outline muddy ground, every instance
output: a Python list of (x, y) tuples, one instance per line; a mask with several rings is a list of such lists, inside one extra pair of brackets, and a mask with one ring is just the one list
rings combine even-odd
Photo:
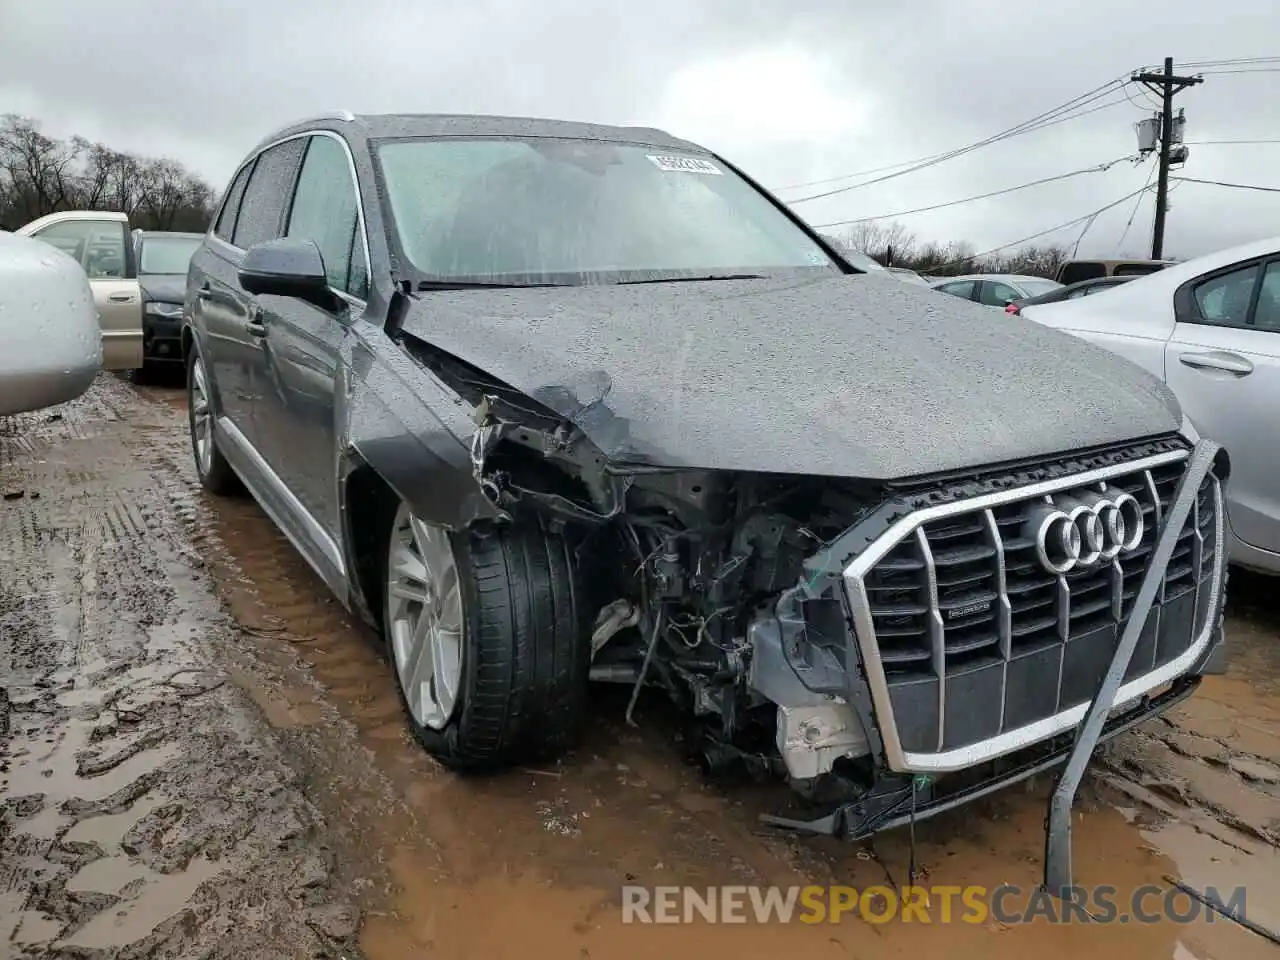
[[(1100, 926), (871, 924), (852, 917), (838, 925), (638, 926), (621, 923), (620, 887), (625, 884), (902, 884), (911, 853), (905, 830), (857, 845), (770, 833), (756, 819), (781, 799), (773, 789), (712, 784), (681, 761), (677, 733), (658, 702), (641, 700), (639, 731), (619, 723), (620, 704), (602, 697), (585, 743), (559, 766), (461, 780), (436, 766), (408, 738), (378, 640), (350, 619), (252, 501), (215, 500), (200, 492), (190, 463), (182, 391), (103, 378), (83, 399), (56, 410), (0, 421), (0, 883), (0, 957), (243, 958), (293, 957), (444, 958), (836, 957), (1172, 957), (1184, 959), (1280, 957), (1280, 947), (1230, 921)], [(1076, 880), (1131, 889), (1142, 884), (1247, 885), (1249, 919), (1280, 932), (1280, 606), (1273, 581), (1236, 574), (1229, 615), (1232, 672), (1208, 681), (1191, 701), (1111, 744), (1084, 787), (1075, 824)], [(1046, 780), (918, 826), (916, 860), (930, 884), (1034, 885), (1039, 877)]]

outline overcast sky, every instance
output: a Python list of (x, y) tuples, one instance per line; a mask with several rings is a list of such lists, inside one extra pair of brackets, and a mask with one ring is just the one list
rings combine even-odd
[[(489, 0), (409, 4), (380, 0), (227, 0), (205, 5), (167, 0), (0, 0), (0, 110), (33, 116), (53, 135), (80, 134), (124, 149), (179, 158), (221, 189), (241, 156), (272, 128), (321, 110), (496, 113), (657, 125), (725, 154), (772, 188), (819, 180), (947, 151), (1001, 131), (1166, 55), (1189, 61), (1280, 55), (1280, 20), (1273, 0), (1167, 0), (1162, 5), (958, 0), (876, 4), (829, 0), (647, 0), (643, 3)], [(1133, 123), (1146, 112), (1121, 99), (1121, 103), (911, 174), (797, 207), (814, 224), (924, 206), (1103, 163), (1136, 151)], [(983, 251), (1090, 212), (1142, 186), (1151, 167), (1119, 163), (1110, 170), (901, 220), (922, 239), (966, 239)], [(1186, 183), (1172, 194), (1166, 254), (1187, 256), (1280, 232), (1280, 196)], [(1188, 116), (1186, 140), (1280, 138), (1280, 72), (1218, 74), (1177, 97)], [(1279, 144), (1192, 146), (1186, 176), (1280, 186)], [(1134, 206), (1129, 201), (1100, 216), (1082, 241), (1082, 255), (1115, 251)], [(1141, 256), (1149, 244), (1153, 202), (1145, 198), (1120, 249)], [(1075, 243), (1080, 226), (1044, 238)], [(785, 199), (842, 185), (779, 191)]]

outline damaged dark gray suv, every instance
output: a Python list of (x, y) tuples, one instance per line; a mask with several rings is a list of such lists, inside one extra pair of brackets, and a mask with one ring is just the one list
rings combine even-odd
[(1037, 325), (1010, 325), (983, 307), (857, 271), (785, 207), (720, 156), (656, 130), (491, 117), (335, 115), (298, 124), (267, 139), (240, 167), (188, 277), (184, 333), (194, 454), (203, 485), (220, 493), (244, 483), (341, 600), (380, 628), (414, 733), (446, 765), (474, 770), (564, 751), (583, 722), (589, 680), (662, 689), (687, 710), (702, 758), (787, 777), (799, 795), (781, 824), (857, 837), (941, 809), (1091, 751), (1096, 742), (1173, 705), (1220, 664), (1225, 452), (1198, 438), (1163, 385), (1116, 356)]

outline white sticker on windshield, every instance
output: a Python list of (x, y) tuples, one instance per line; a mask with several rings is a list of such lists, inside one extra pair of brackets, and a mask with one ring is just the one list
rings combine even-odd
[(722, 171), (714, 164), (704, 159), (696, 157), (680, 156), (647, 155), (649, 160), (662, 170), (668, 172), (680, 172), (702, 174), (722, 175)]

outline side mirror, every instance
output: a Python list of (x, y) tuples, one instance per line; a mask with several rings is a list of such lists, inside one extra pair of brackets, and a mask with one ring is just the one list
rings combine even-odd
[(322, 255), (314, 241), (280, 238), (251, 247), (246, 253), (238, 273), (240, 285), (249, 293), (299, 298), (312, 302), (326, 304), (332, 301)]
[(0, 343), (0, 416), (35, 410), (76, 399), (90, 386), (102, 366), (102, 343), (98, 315), (88, 278), (78, 262), (43, 241), (0, 232)]

